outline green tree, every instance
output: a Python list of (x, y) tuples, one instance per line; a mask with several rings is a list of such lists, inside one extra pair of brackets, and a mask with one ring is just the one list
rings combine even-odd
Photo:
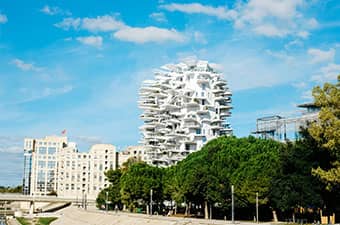
[(232, 183), (235, 187), (235, 194), (237, 197), (237, 205), (240, 207), (247, 207), (250, 205), (255, 204), (256, 192), (258, 192), (260, 197), (260, 204), (267, 204), (272, 180), (277, 171), (277, 166), (279, 158), (279, 153), (283, 145), (274, 141), (257, 139), (253, 137), (244, 138), (228, 137), (220, 137), (209, 142), (199, 151), (191, 154), (177, 165), (175, 179), (178, 179), (177, 186), (174, 190), (181, 190), (180, 198), (187, 202), (203, 205), (205, 217), (208, 218), (208, 205), (212, 206), (216, 203), (225, 208), (230, 207), (230, 188)]
[(340, 74), (338, 80), (336, 84), (325, 83), (323, 87), (318, 86), (313, 89), (313, 93), (315, 104), (321, 108), (319, 115), (319, 121), (312, 124), (309, 131), (313, 138), (318, 142), (318, 146), (323, 149), (328, 150), (332, 157), (332, 168), (326, 168), (318, 167), (317, 169), (313, 170), (313, 174), (318, 176), (327, 184), (327, 188), (331, 189), (335, 186), (340, 186), (340, 89)]
[(284, 149), (280, 152), (280, 171), (275, 177), (273, 181), (270, 199), (274, 208), (286, 213), (292, 213), (294, 219), (294, 209), (302, 207), (305, 208), (314, 208), (312, 209), (322, 208), (323, 204), (323, 193), (324, 185), (320, 183), (318, 178), (311, 176), (312, 169), (318, 166), (328, 164), (329, 154), (319, 149), (315, 140), (310, 135), (306, 129), (302, 129), (301, 133), (302, 138), (293, 143), (288, 143)]
[[(106, 200), (107, 200), (111, 203), (107, 205), (109, 209), (114, 209), (116, 205), (120, 207), (122, 203), (121, 200), (121, 196), (120, 191), (121, 187), (120, 180), (122, 175), (122, 171), (119, 169), (115, 170), (108, 170), (108, 171), (104, 173), (110, 183), (109, 187), (102, 190), (99, 194), (96, 200), (97, 206), (99, 208), (103, 208), (106, 204)], [(109, 194), (107, 196), (106, 192), (107, 193)]]
[(150, 190), (153, 189), (153, 202), (159, 203), (163, 201), (162, 179), (163, 169), (159, 168), (148, 165), (144, 162), (140, 162), (131, 165), (123, 174), (120, 181), (121, 183), (121, 199), (124, 204), (128, 206), (130, 210), (136, 209), (140, 204), (145, 205), (150, 203)]

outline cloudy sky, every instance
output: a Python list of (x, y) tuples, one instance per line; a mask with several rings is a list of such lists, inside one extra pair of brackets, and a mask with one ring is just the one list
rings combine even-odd
[(141, 124), (137, 105), (138, 89), (142, 80), (152, 78), (154, 70), (167, 63), (175, 63), (188, 59), (203, 59), (216, 64), (223, 73), (233, 93), (233, 115), (230, 121), (236, 136), (247, 136), (255, 127), (256, 118), (272, 114), (291, 115), (297, 113), (296, 104), (311, 101), (310, 88), (327, 81), (333, 81), (340, 72), (340, 2), (336, 0), (221, 0), (184, 1), (162, 0), (66, 1), (1, 0), (0, 5), (0, 180), (0, 185), (13, 185), (21, 183), (23, 138), (59, 134), (65, 128), (70, 139), (79, 143), (82, 151), (86, 151), (91, 144), (101, 142), (111, 143), (121, 148), (128, 145), (136, 145), (141, 137), (138, 128)]

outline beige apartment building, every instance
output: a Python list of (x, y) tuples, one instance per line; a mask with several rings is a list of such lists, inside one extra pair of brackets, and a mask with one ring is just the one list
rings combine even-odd
[(38, 139), (26, 138), (24, 144), (25, 147), (24, 152), (25, 160), (23, 186), (23, 193), (29, 195), (40, 196), (54, 194), (60, 197), (75, 199), (83, 199), (84, 197), (88, 199), (95, 199), (100, 191), (109, 185), (105, 177), (104, 172), (110, 169), (116, 169), (118, 164), (118, 160), (115, 146), (108, 144), (96, 144), (91, 147), (89, 152), (85, 153), (78, 151), (76, 143), (68, 142), (67, 137), (49, 136), (42, 139)]
[(132, 158), (137, 159), (142, 161), (147, 162), (147, 155), (144, 146), (128, 146), (127, 148), (122, 151), (118, 153), (118, 163), (119, 167), (123, 167), (121, 166), (130, 158)]

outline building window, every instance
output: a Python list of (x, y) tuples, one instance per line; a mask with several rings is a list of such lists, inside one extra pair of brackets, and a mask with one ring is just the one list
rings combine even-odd
[(48, 154), (55, 154), (56, 152), (56, 147), (49, 147), (48, 150)]
[(40, 168), (44, 168), (46, 166), (46, 162), (44, 161), (39, 160), (38, 163), (38, 167)]
[(54, 169), (55, 167), (55, 161), (48, 161), (47, 166), (49, 169)]
[(46, 147), (39, 147), (39, 154), (46, 154), (47, 152)]

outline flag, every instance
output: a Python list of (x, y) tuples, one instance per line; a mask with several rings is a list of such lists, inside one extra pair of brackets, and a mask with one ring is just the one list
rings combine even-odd
[(67, 134), (66, 133), (66, 129), (65, 129), (60, 133), (63, 135)]

